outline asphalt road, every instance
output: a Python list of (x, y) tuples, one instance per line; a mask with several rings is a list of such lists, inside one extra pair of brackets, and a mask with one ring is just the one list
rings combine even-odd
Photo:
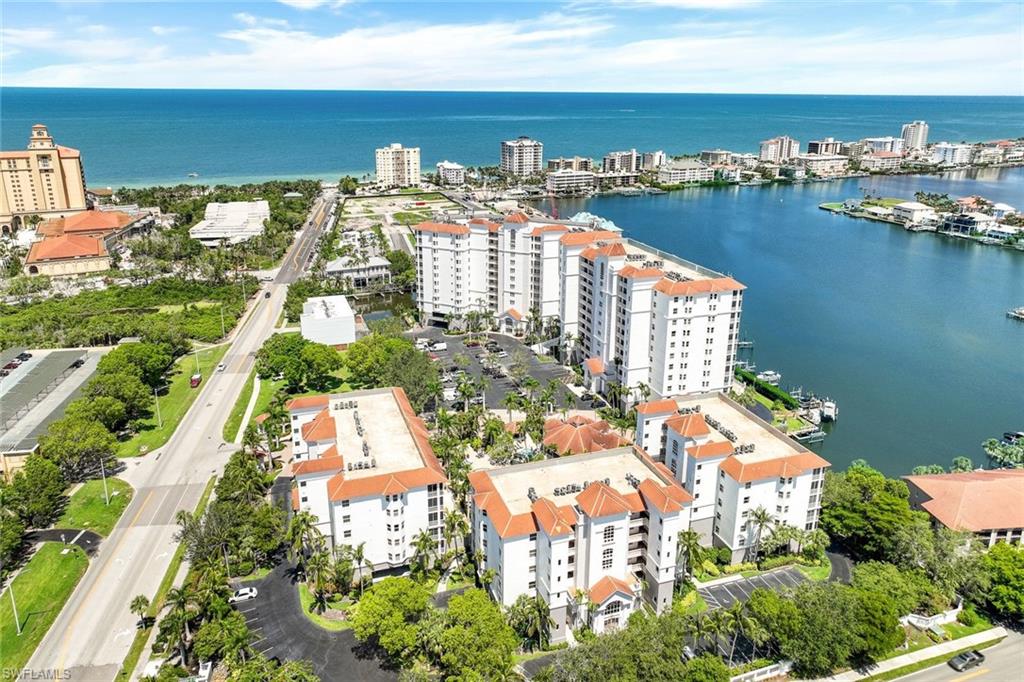
[(1001, 643), (983, 650), (986, 660), (977, 667), (961, 673), (954, 670), (945, 663), (899, 678), (900, 682), (966, 682), (971, 679), (980, 682), (1019, 682), (1024, 679), (1024, 635), (1018, 632), (1011, 632)]
[(276, 281), (265, 288), (271, 295), (268, 300), (259, 292), (247, 317), (242, 320), (224, 360), (226, 371), (216, 372), (203, 381), (200, 395), (166, 445), (148, 456), (129, 460), (122, 477), (136, 489), (134, 497), (113, 532), (100, 547), (83, 578), (31, 658), (24, 675), (36, 679), (72, 679), (78, 682), (113, 681), (134, 638), (137, 618), (129, 612), (128, 603), (137, 594), (154, 595), (170, 563), (177, 544), (174, 539), (178, 510), (194, 510), (210, 477), (220, 472), (234, 447), (221, 441), (222, 426), (247, 380), (256, 351), (273, 331), (284, 301), (288, 283), (298, 277), (315, 244), (321, 226), (305, 229), (285, 258)]

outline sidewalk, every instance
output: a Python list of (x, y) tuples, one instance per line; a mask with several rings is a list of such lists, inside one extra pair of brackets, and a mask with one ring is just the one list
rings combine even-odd
[(814, 682), (852, 682), (917, 663), (946, 655), (950, 655), (954, 652), (1007, 636), (1007, 631), (1001, 627), (996, 627), (975, 634), (942, 643), (882, 661), (867, 669), (857, 670), (852, 670), (825, 678), (821, 678)]

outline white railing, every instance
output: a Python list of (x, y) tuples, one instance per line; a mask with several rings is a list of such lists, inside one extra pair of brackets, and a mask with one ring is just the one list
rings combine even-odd
[(909, 614), (899, 619), (902, 625), (911, 625), (920, 630), (925, 630), (938, 625), (942, 625), (954, 622), (962, 609), (962, 602), (952, 609), (927, 617), (914, 614)]
[(730, 682), (756, 682), (781, 676), (789, 673), (793, 667), (793, 662), (789, 661), (782, 661), (772, 665), (735, 676), (730, 678)]

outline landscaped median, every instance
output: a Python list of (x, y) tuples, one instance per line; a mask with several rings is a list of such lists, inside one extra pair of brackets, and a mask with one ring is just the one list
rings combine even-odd
[(110, 501), (107, 505), (103, 481), (94, 479), (85, 482), (72, 494), (62, 515), (53, 526), (59, 528), (75, 528), (93, 531), (103, 536), (109, 535), (133, 497), (134, 490), (129, 484), (119, 478), (107, 478), (106, 483)]
[[(80, 548), (53, 542), (41, 544), (35, 554), (21, 570), (0, 599), (0, 670), (13, 673), (23, 668), (61, 610), (88, 567), (88, 558)], [(13, 591), (22, 633), (18, 635), (9, 589)]]
[(198, 371), (203, 377), (204, 382), (208, 380), (227, 351), (228, 345), (224, 344), (200, 349), (178, 358), (169, 374), (169, 380), (164, 391), (158, 394), (159, 420), (158, 411), (155, 406), (152, 414), (142, 420), (137, 433), (127, 440), (119, 444), (118, 455), (122, 457), (131, 457), (150, 452), (166, 444), (203, 388), (203, 384), (195, 388), (190, 387), (190, 377), (197, 372), (197, 356), (198, 358)]
[[(337, 631), (352, 629), (352, 623), (346, 619), (336, 619), (327, 617), (313, 609), (314, 597), (305, 582), (300, 582), (298, 587), (300, 606), (307, 618), (317, 625), (328, 630)], [(354, 604), (347, 596), (335, 596), (327, 601), (326, 610), (345, 610)]]

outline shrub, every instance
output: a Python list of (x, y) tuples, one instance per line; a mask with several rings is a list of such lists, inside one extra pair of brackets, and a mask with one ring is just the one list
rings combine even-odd
[(763, 570), (768, 570), (788, 565), (797, 564), (808, 566), (820, 565), (818, 561), (811, 561), (802, 556), (798, 555), (787, 554), (785, 555), (776, 556), (766, 558), (760, 561), (759, 568)]
[(732, 561), (732, 551), (726, 547), (721, 547), (716, 549), (711, 550), (711, 555), (718, 566), (722, 567), (730, 565)]
[(725, 566), (722, 570), (722, 573), (729, 575), (739, 573), (745, 571), (757, 569), (757, 564), (752, 562), (744, 562), (746, 563), (733, 564)]
[(976, 625), (980, 622), (980, 618), (976, 611), (972, 605), (966, 605), (957, 615), (957, 621), (963, 625), (968, 627), (972, 627)]
[(776, 386), (760, 380), (752, 373), (744, 369), (737, 368), (735, 371), (736, 375), (749, 385), (753, 386), (757, 392), (773, 401), (781, 402), (784, 407), (791, 409), (799, 408), (799, 402), (786, 392)]
[(718, 567), (711, 560), (705, 559), (701, 565), (701, 570), (706, 574), (714, 577), (720, 575), (720, 571)]

